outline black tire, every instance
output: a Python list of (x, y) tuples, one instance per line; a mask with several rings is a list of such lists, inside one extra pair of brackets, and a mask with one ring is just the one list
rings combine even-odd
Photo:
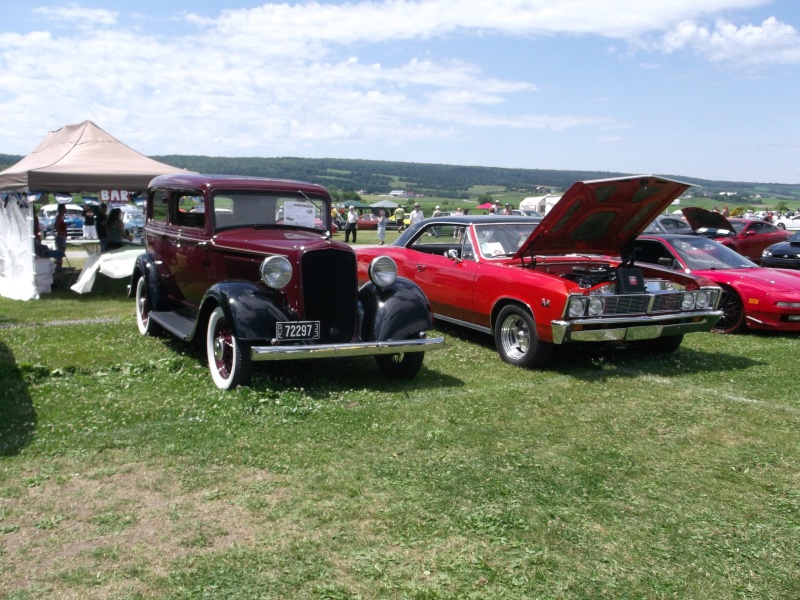
[(222, 308), (216, 307), (209, 316), (206, 339), (207, 358), (212, 379), (217, 387), (224, 390), (228, 390), (241, 386), (247, 385), (252, 375), (252, 362), (249, 355), (249, 348), (235, 337), (227, 321)]
[(137, 281), (136, 294), (136, 316), (138, 329), (141, 335), (157, 336), (163, 332), (160, 326), (150, 319), (150, 314), (152, 307), (150, 295), (145, 277), (141, 276)]
[(685, 336), (679, 335), (666, 336), (640, 342), (638, 344), (641, 349), (654, 354), (666, 354), (674, 352), (679, 348)]
[(424, 352), (412, 352), (387, 355), (376, 355), (375, 360), (380, 371), (384, 376), (396, 379), (413, 379), (419, 371), (423, 363), (424, 356)]
[(722, 294), (719, 305), (719, 309), (723, 311), (723, 315), (717, 323), (712, 331), (725, 334), (732, 334), (739, 333), (745, 330), (746, 326), (746, 321), (743, 302), (737, 293), (733, 289), (726, 287), (722, 287)]
[(543, 366), (551, 360), (553, 352), (553, 344), (539, 341), (536, 331), (534, 320), (527, 310), (515, 305), (508, 305), (501, 310), (495, 322), (494, 333), (496, 348), (503, 361), (516, 366), (529, 368)]

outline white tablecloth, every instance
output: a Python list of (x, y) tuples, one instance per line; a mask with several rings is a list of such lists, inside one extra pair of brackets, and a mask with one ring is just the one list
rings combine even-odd
[(72, 285), (70, 289), (78, 293), (87, 293), (91, 290), (98, 272), (112, 278), (118, 279), (132, 276), (136, 258), (143, 253), (142, 247), (133, 249), (122, 248), (117, 250), (90, 255), (82, 270), (76, 283)]

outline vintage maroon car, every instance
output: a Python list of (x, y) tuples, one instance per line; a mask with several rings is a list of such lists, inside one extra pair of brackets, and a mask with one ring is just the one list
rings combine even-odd
[(360, 281), (367, 281), (369, 264), (383, 253), (397, 261), (400, 274), (418, 283), (428, 296), (437, 319), (492, 334), (502, 359), (520, 366), (545, 365), (555, 345), (588, 342), (613, 342), (661, 351), (677, 350), (685, 333), (710, 330), (722, 314), (716, 307), (721, 290), (710, 282), (659, 266), (635, 264), (627, 250), (635, 237), (661, 212), (690, 185), (650, 175), (575, 183), (543, 219), (509, 216), (453, 216), (428, 219), (411, 227), (390, 246), (357, 248)]
[(144, 237), (146, 252), (137, 259), (131, 281), (131, 294), (135, 293), (137, 324), (142, 335), (166, 331), (186, 341), (198, 340), (205, 345), (211, 376), (216, 385), (225, 390), (248, 382), (253, 361), (286, 360), (340, 356), (374, 355), (381, 371), (389, 376), (412, 378), (421, 367), (424, 351), (441, 347), (444, 339), (425, 337), (433, 325), (430, 304), (417, 284), (397, 276), (397, 266), (387, 256), (376, 256), (362, 285), (358, 286), (355, 255), (349, 246), (330, 239), (331, 198), (323, 187), (302, 182), (255, 178), (179, 174), (159, 176), (151, 182), (147, 198)]
[(716, 241), (696, 236), (674, 235), (643, 235), (634, 242), (634, 256), (637, 262), (643, 262), (666, 265), (679, 270), (708, 278), (721, 287), (722, 293), (719, 307), (724, 313), (713, 330), (723, 333), (736, 333), (747, 329), (800, 332), (800, 272), (761, 267)]
[(696, 207), (682, 208), (683, 215), (692, 228), (694, 233), (715, 239), (724, 245), (753, 261), (759, 261), (764, 249), (773, 244), (786, 240), (792, 234), (764, 221), (752, 219), (728, 218), (719, 213)]

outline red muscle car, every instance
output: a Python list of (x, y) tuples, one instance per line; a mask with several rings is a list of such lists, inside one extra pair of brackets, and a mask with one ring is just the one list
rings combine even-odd
[(715, 331), (722, 333), (734, 333), (749, 329), (800, 332), (800, 272), (787, 270), (760, 267), (716, 241), (696, 236), (674, 235), (642, 235), (633, 245), (636, 263), (644, 262), (663, 265), (710, 279), (722, 288), (720, 307), (724, 314), (715, 327)]
[(710, 282), (656, 265), (636, 265), (627, 250), (640, 232), (690, 185), (655, 176), (640, 176), (575, 183), (544, 218), (509, 216), (454, 216), (431, 218), (412, 226), (390, 246), (356, 248), (359, 281), (367, 282), (369, 263), (382, 253), (396, 261), (401, 275), (415, 281), (426, 293), (437, 319), (492, 334), (502, 360), (518, 366), (540, 366), (547, 362), (556, 344), (611, 342), (662, 351), (677, 350), (685, 333), (710, 330), (722, 314), (716, 308), (721, 290)]
[(792, 234), (764, 221), (753, 219), (726, 218), (722, 214), (695, 207), (682, 208), (683, 215), (691, 226), (696, 234), (715, 239), (724, 245), (753, 261), (760, 260), (763, 250), (770, 245), (786, 240)]

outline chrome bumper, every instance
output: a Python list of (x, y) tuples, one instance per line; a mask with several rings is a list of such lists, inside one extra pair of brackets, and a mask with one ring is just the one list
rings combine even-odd
[(628, 318), (579, 319), (572, 321), (559, 320), (551, 322), (554, 344), (564, 344), (574, 342), (598, 342), (646, 340), (665, 336), (710, 331), (723, 315), (722, 310), (674, 314)]
[(320, 358), (397, 354), (402, 353), (421, 352), (438, 349), (444, 347), (444, 337), (407, 340), (368, 342), (357, 342), (340, 344), (253, 346), (250, 352), (252, 361), (294, 360)]

